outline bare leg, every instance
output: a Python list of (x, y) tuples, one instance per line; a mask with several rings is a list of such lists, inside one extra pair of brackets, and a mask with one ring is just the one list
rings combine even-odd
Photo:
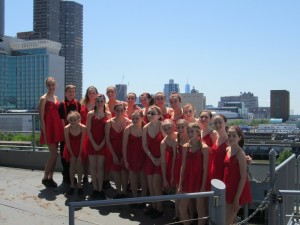
[[(197, 198), (196, 201), (196, 205), (198, 214), (198, 218), (202, 218), (206, 216), (205, 203), (205, 198)], [(199, 219), (198, 221), (198, 225), (204, 225), (206, 221), (205, 219)]]
[(98, 190), (97, 187), (97, 174), (96, 170), (97, 170), (96, 162), (97, 158), (96, 157), (98, 156), (94, 155), (90, 155), (88, 156), (89, 160), (89, 165), (90, 169), (89, 169), (91, 174), (93, 189), (94, 191)]
[(191, 224), (190, 223), (188, 220), (190, 219), (190, 216), (188, 211), (189, 211), (188, 209), (190, 201), (190, 199), (181, 199), (179, 207), (181, 218), (183, 221), (187, 221), (182, 224), (187, 225)]
[(102, 191), (103, 182), (104, 176), (104, 171), (105, 157), (103, 156), (97, 156), (97, 181), (98, 189), (96, 190), (101, 191)]
[(134, 171), (129, 171), (129, 179), (131, 187), (132, 192), (132, 196), (134, 197), (138, 197), (137, 189), (138, 187), (138, 178), (137, 173), (133, 172)]
[(56, 162), (58, 154), (57, 149), (57, 145), (55, 144), (49, 144), (48, 146), (50, 154), (50, 156), (47, 161), (45, 167), (44, 179), (52, 179), (53, 177), (54, 170), (56, 165)]
[[(153, 183), (154, 191), (154, 195), (162, 195), (162, 176), (158, 174), (154, 174), (153, 177)], [(156, 209), (161, 212), (163, 211), (162, 206), (162, 202), (157, 202), (156, 205)]]
[(125, 194), (125, 196), (127, 192), (128, 178), (128, 171), (124, 169), (122, 169), (121, 172), (121, 176), (122, 190), (122, 194)]

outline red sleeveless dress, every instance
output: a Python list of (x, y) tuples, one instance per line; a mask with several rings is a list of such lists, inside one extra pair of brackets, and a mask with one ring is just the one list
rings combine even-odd
[(171, 185), (172, 171), (173, 154), (173, 147), (166, 144), (166, 172), (167, 180), (169, 184), (170, 185)]
[[(69, 132), (69, 137), (70, 143), (72, 150), (73, 155), (74, 153), (75, 158), (77, 158), (79, 156), (80, 148), (82, 133), (82, 132), (75, 136), (70, 133), (72, 132)], [(67, 144), (65, 144), (63, 153), (63, 157), (66, 161), (70, 161), (71, 156), (67, 147)], [(84, 156), (83, 151), (82, 152), (81, 157), (83, 160)]]
[(60, 118), (58, 108), (59, 108), (59, 104), (58, 100), (56, 103), (47, 100), (45, 104), (44, 115), (45, 130), (47, 141), (47, 143), (45, 143), (44, 137), (44, 133), (45, 132), (41, 131), (40, 139), (40, 143), (41, 145), (45, 144), (56, 144), (59, 142), (64, 140), (64, 129), (63, 124)]
[[(161, 156), (160, 151), (160, 144), (163, 138), (163, 136), (161, 132), (159, 131), (153, 139), (149, 134), (147, 129), (147, 139), (148, 147), (151, 153), (155, 158), (159, 158)], [(144, 168), (144, 171), (146, 175), (150, 175), (157, 174), (162, 175), (161, 166), (155, 166), (152, 161), (149, 157), (146, 157)]]
[(81, 123), (85, 125), (87, 124), (87, 116), (88, 112), (89, 112), (87, 107), (85, 106), (87, 105), (81, 105), (80, 113), (81, 117)]
[[(123, 156), (122, 153), (122, 148), (123, 132), (125, 128), (119, 132), (117, 132), (111, 125), (110, 132), (110, 141), (114, 150), (115, 154), (118, 156), (119, 160), (121, 160)], [(113, 158), (111, 153), (108, 149), (108, 165), (110, 170), (119, 172), (123, 169), (125, 169), (124, 165), (117, 165), (113, 163)]]
[[(205, 190), (208, 191), (212, 190), (211, 189), (211, 173), (210, 173), (212, 166), (212, 152), (210, 148), (209, 152), (208, 163), (208, 167), (207, 171), (208, 171), (206, 182), (206, 186)], [(204, 142), (208, 147), (212, 147), (213, 146), (213, 142), (211, 137), (210, 135), (212, 131), (211, 132), (205, 135), (205, 136), (201, 138), (202, 142)]]
[(182, 163), (182, 147), (180, 144), (177, 148), (177, 152), (175, 160), (174, 171), (174, 181), (175, 185), (178, 185), (180, 180), (180, 174)]
[(200, 192), (201, 187), (202, 183), (203, 171), (203, 155), (201, 150), (199, 150), (193, 153), (190, 149), (189, 151), (188, 149), (186, 161), (186, 166), (182, 188), (183, 192), (187, 193)]
[(211, 179), (218, 179), (222, 181), (223, 181), (224, 173), (225, 166), (224, 161), (226, 154), (226, 148), (229, 146), (225, 143), (227, 142), (225, 142), (220, 145), (221, 146), (216, 146), (216, 144), (213, 144), (212, 149), (212, 155), (211, 153), (212, 160), (212, 164), (210, 173)]
[(127, 159), (129, 166), (129, 170), (133, 172), (138, 173), (142, 171), (146, 157), (146, 155), (143, 149), (142, 142), (142, 135), (141, 137), (137, 137), (132, 134), (130, 130), (130, 133), (128, 137), (127, 148)]
[[(104, 117), (100, 119), (94, 116), (91, 119), (91, 133), (94, 140), (98, 146), (105, 138), (105, 126), (107, 119), (107, 117)], [(87, 138), (86, 145), (86, 154), (89, 155), (100, 155), (105, 156), (106, 152), (106, 143), (103, 147), (103, 148), (96, 152), (89, 138)]]
[[(226, 201), (228, 204), (232, 204), (234, 200), (240, 179), (240, 172), (238, 160), (235, 155), (231, 156), (230, 158), (226, 155), (225, 159), (224, 160), (225, 165), (224, 178), (224, 182), (226, 186)], [(250, 184), (247, 177), (245, 182), (244, 187), (239, 200), (239, 203), (241, 206), (247, 203), (251, 203), (252, 201), (252, 196), (250, 188)]]

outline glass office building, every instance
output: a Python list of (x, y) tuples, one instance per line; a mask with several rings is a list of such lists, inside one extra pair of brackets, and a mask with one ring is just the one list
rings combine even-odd
[(61, 44), (53, 41), (45, 40), (26, 41), (14, 38), (4, 37), (4, 42), (1, 43), (3, 50), (0, 55), (0, 108), (5, 109), (22, 109), (33, 110), (37, 109), (40, 96), (48, 91), (45, 85), (45, 79), (49, 76), (55, 77), (59, 86), (56, 93), (61, 100), (64, 95), (64, 86), (62, 85), (64, 81), (64, 57), (59, 56), (59, 51), (61, 47)]

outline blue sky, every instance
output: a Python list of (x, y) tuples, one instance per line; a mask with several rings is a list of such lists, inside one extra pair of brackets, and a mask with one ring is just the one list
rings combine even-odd
[[(230, 0), (226, 1), (216, 0), (209, 1), (193, 0), (94, 0), (76, 0), (84, 5), (84, 12), (83, 92), (90, 85), (96, 86), (100, 92), (104, 93), (107, 86), (121, 83), (129, 84), (128, 91), (133, 91), (139, 94), (146, 92), (155, 93), (163, 90), (163, 84), (172, 79), (179, 84), (182, 92), (187, 81), (206, 96), (208, 104), (216, 105), (221, 96), (238, 95), (242, 92), (253, 92), (259, 99), (259, 106), (270, 106), (270, 90), (286, 90), (290, 91), (291, 113), (300, 114), (300, 28), (300, 0)], [(18, 31), (29, 31), (33, 29), (33, 0), (5, 0), (6, 12), (5, 34), (14, 37)]]

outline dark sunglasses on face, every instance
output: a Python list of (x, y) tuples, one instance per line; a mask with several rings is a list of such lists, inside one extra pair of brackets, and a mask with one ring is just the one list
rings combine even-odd
[(157, 114), (153, 111), (151, 112), (147, 112), (147, 115), (152, 115), (150, 116), (159, 115)]

